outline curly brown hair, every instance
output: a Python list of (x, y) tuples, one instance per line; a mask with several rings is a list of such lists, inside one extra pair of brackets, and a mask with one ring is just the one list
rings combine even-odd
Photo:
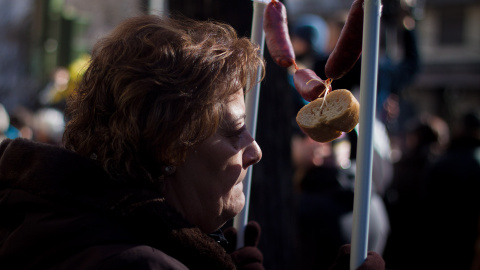
[(212, 135), (216, 130), (222, 118), (222, 106), (230, 96), (240, 89), (249, 89), (256, 83), (255, 78), (258, 68), (265, 68), (263, 59), (259, 56), (257, 47), (244, 37), (239, 37), (231, 26), (214, 21), (198, 21), (184, 18), (162, 17), (154, 15), (143, 15), (128, 19), (122, 23), (109, 35), (101, 40), (94, 46), (91, 60), (82, 80), (74, 94), (68, 99), (66, 113), (68, 120), (63, 138), (65, 147), (87, 157), (94, 155), (96, 159), (113, 179), (128, 181), (155, 183), (162, 173), (160, 169), (162, 165), (180, 164), (184, 160), (187, 150)]

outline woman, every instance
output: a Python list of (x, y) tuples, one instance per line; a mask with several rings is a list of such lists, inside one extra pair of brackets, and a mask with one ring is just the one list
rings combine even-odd
[(67, 113), (68, 122), (64, 135), (65, 149), (19, 140), (4, 142), (1, 147), (0, 179), (1, 185), (0, 268), (35, 269), (234, 269), (236, 264), (220, 245), (210, 236), (241, 211), (245, 202), (242, 183), (248, 167), (258, 162), (263, 153), (245, 127), (244, 91), (253, 85), (247, 85), (247, 78), (253, 78), (258, 68), (264, 65), (255, 47), (245, 38), (238, 38), (233, 28), (224, 24), (147, 16), (128, 19), (95, 45), (91, 62), (78, 89), (68, 102)]
[(259, 224), (251, 223), (245, 229), (245, 247), (234, 251), (235, 229), (226, 229), (225, 236), (232, 240), (229, 244), (219, 229), (243, 208), (245, 201), (242, 184), (247, 168), (261, 160), (262, 152), (245, 127), (245, 113), (244, 94), (256, 81), (249, 81), (264, 64), (256, 48), (245, 38), (239, 38), (230, 26), (212, 22), (202, 22), (145, 15), (127, 20), (94, 47), (91, 62), (78, 88), (67, 104), (67, 123), (64, 135), (64, 148), (18, 139), (0, 143), (0, 269), (93, 269), (263, 269), (261, 252), (256, 248), (260, 232)]

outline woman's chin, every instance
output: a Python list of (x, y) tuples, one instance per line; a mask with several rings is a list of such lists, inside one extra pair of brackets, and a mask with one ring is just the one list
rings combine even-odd
[(227, 221), (233, 218), (239, 214), (243, 209), (245, 205), (245, 196), (242, 190), (234, 199), (235, 200), (231, 202), (230, 207), (227, 208), (229, 209), (225, 209), (223, 215)]

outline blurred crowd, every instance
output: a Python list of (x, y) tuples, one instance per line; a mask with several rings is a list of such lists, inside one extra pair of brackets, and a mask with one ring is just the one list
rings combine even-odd
[(22, 106), (15, 108), (15, 110), (11, 112), (7, 112), (4, 106), (0, 104), (0, 139), (8, 138), (12, 139), (19, 138), (24, 138), (46, 143), (51, 144), (60, 145), (65, 123), (63, 112), (57, 108), (51, 107), (44, 107), (34, 111)]
[(89, 60), (90, 55), (84, 54), (79, 57), (67, 67), (59, 67), (54, 70), (49, 81), (45, 86), (38, 94), (38, 99), (32, 103), (36, 106), (27, 106), (19, 105), (7, 111), (4, 105), (0, 103), (0, 138), (8, 138), (12, 139), (20, 137), (55, 145), (61, 145), (65, 122), (64, 111), (67, 97), (72, 93), (78, 82), (81, 78)]

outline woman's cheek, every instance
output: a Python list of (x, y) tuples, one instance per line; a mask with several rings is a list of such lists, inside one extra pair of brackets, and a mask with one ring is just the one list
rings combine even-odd
[(239, 183), (240, 184), (237, 184), (233, 187), (231, 195), (229, 199), (230, 203), (229, 203), (234, 215), (238, 214), (243, 208), (245, 204), (245, 196), (243, 192), (243, 184)]

